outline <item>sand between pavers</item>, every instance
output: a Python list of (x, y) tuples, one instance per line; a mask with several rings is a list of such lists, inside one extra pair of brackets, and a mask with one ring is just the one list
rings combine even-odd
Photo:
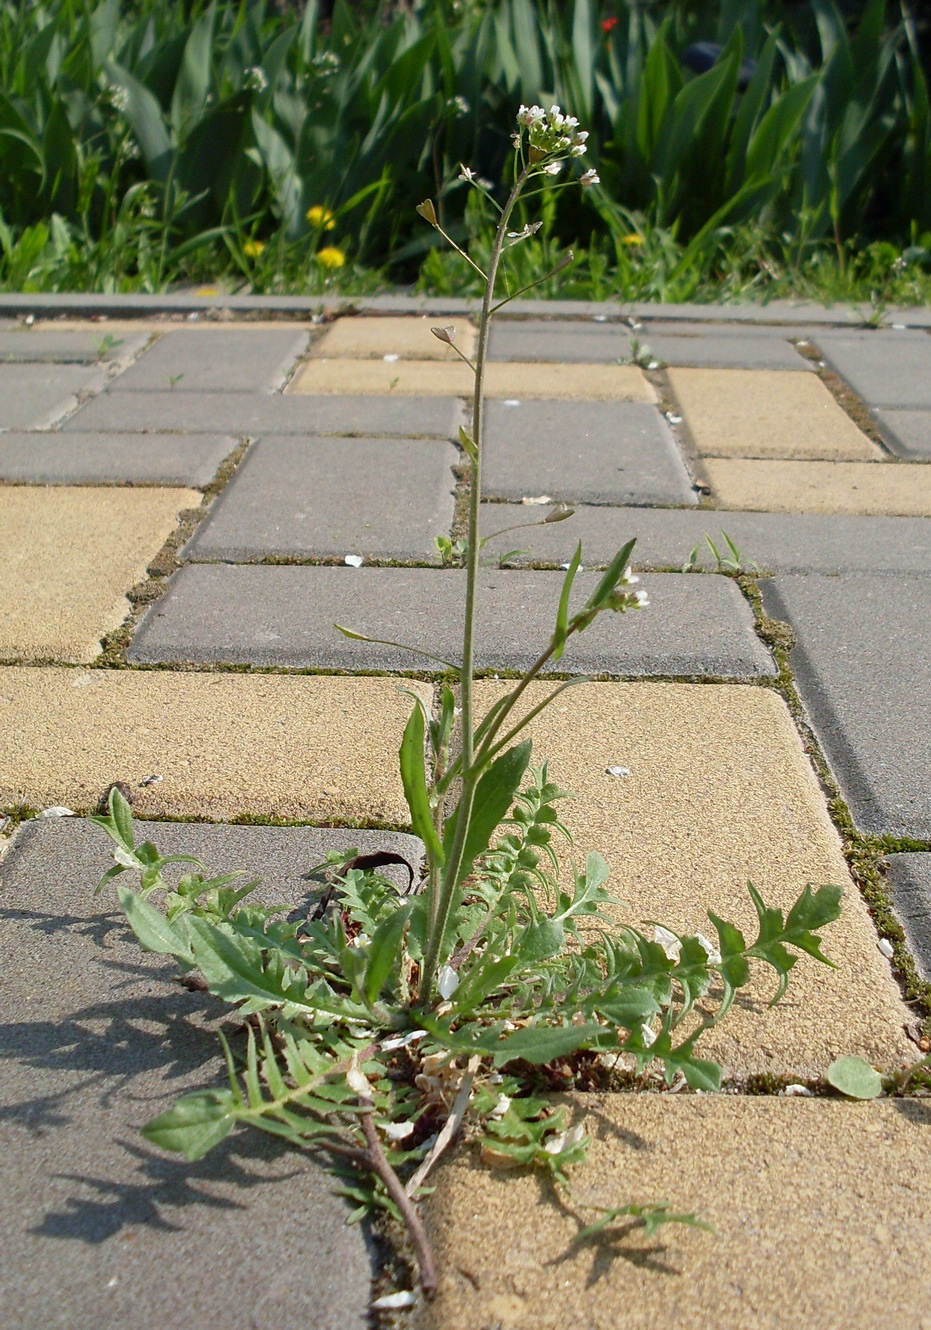
[[(311, 359), (298, 369), (285, 391), (298, 394), (454, 395), (470, 398), (475, 380), (470, 369), (462, 363), (444, 364), (431, 361), (402, 360), (392, 364), (366, 360)], [(509, 399), (536, 398), (542, 399), (656, 402), (656, 391), (636, 366), (584, 364), (490, 363), (485, 366), (485, 390), (488, 397)]]
[[(7, 668), (0, 669), (0, 806), (60, 804), (80, 810), (93, 806), (110, 783), (121, 779), (133, 788), (137, 813), (223, 820), (246, 814), (307, 821), (362, 820), (404, 824), (408, 818), (397, 769), (397, 750), (412, 704), (401, 686), (431, 700), (430, 686), (388, 679), (210, 673)], [(150, 774), (162, 777), (156, 784), (139, 786)]]
[(883, 453), (850, 419), (818, 378), (808, 371), (682, 368), (671, 368), (667, 375), (700, 455), (735, 457), (849, 459), (881, 460)]
[[(840, 884), (845, 890), (842, 917), (825, 930), (825, 952), (839, 967), (833, 970), (804, 956), (792, 972), (788, 993), (777, 1007), (768, 1007), (777, 976), (763, 966), (745, 999), (739, 999), (721, 1026), (704, 1035), (698, 1049), (722, 1062), (727, 1073), (821, 1074), (839, 1053), (856, 1053), (881, 1066), (898, 1066), (915, 1054), (902, 1029), (908, 1017), (860, 895), (849, 878), (835, 829), (785, 703), (774, 691), (748, 685), (636, 683), (583, 683), (566, 692), (529, 726), (536, 763), (549, 760), (551, 779), (577, 796), (558, 807), (573, 836), (576, 861), (597, 849), (612, 869), (609, 891), (628, 905), (617, 918), (636, 925), (655, 920), (675, 929), (714, 936), (705, 912), (710, 908), (754, 938), (756, 918), (745, 884), (751, 879), (768, 903), (786, 910), (806, 884)], [(501, 684), (478, 683), (478, 705), (486, 709), (501, 692)], [(528, 689), (528, 706), (543, 698), (545, 684)], [(606, 774), (610, 766), (630, 770), (627, 777)]]
[(463, 318), (453, 322), (442, 318), (422, 316), (386, 317), (346, 317), (335, 320), (314, 342), (312, 352), (313, 357), (384, 358), (440, 361), (445, 363), (458, 362), (459, 357), (453, 347), (436, 338), (431, 331), (432, 326), (454, 331), (455, 346), (462, 355), (472, 358), (477, 330)]
[(3, 570), (3, 596), (0, 605), (0, 659), (90, 661), (99, 654), (101, 636), (122, 624), (130, 608), (125, 594), (146, 576), (146, 569), (176, 525), (179, 511), (200, 506), (201, 494), (185, 488), (43, 487), (0, 487), (0, 566)]
[[(571, 1175), (577, 1199), (604, 1207), (666, 1199), (677, 1212), (694, 1212), (717, 1229), (716, 1234), (671, 1224), (648, 1240), (640, 1229), (622, 1227), (573, 1245), (579, 1225), (553, 1202), (552, 1194), (533, 1176), (501, 1174), (464, 1159), (439, 1170), (437, 1192), (425, 1206), (441, 1273), (438, 1299), (417, 1316), (417, 1330), (703, 1330), (710, 1326), (738, 1330), (930, 1330), (931, 1172), (926, 1166), (931, 1106), (917, 1101), (883, 1101), (860, 1106), (836, 1101), (714, 1096), (578, 1096), (574, 1105), (594, 1139), (588, 1163)], [(583, 1225), (599, 1216), (580, 1209)]]
[(931, 516), (931, 466), (919, 464), (727, 459), (703, 459), (702, 467), (712, 491), (713, 502), (725, 508), (774, 512), (800, 512), (879, 516)]

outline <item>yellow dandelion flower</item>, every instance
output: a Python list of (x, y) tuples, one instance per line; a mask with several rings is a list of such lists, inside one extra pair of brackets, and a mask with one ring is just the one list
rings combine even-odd
[(328, 231), (334, 229), (336, 222), (333, 212), (324, 206), (314, 205), (309, 208), (305, 214), (307, 222), (316, 229)]
[(256, 259), (260, 257), (265, 248), (265, 243), (257, 239), (247, 240), (243, 245), (243, 252), (246, 257), (252, 259)]
[(326, 268), (335, 269), (343, 267), (346, 262), (346, 257), (343, 251), (336, 247), (328, 246), (319, 250), (315, 256), (316, 261)]
[(629, 247), (635, 247), (643, 245), (643, 237), (637, 233), (630, 233), (622, 237), (622, 244)]

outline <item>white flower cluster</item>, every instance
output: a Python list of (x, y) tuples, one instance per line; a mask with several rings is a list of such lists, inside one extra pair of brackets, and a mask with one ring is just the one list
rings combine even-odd
[(120, 85), (114, 84), (109, 84), (104, 94), (106, 98), (115, 110), (122, 113), (127, 110), (129, 103), (129, 94), (128, 90)]
[(584, 155), (588, 132), (577, 129), (579, 122), (575, 117), (562, 114), (558, 105), (553, 105), (548, 112), (541, 107), (520, 105), (517, 117), (518, 125), (527, 130), (532, 159), (555, 154), (565, 154), (571, 157)]
[(243, 83), (244, 88), (260, 92), (266, 90), (268, 86), (268, 79), (260, 65), (246, 68)]

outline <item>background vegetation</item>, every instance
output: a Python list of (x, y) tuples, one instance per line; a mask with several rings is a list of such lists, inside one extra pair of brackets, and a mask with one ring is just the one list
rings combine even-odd
[[(258, 291), (356, 290), (419, 281), (425, 289), (462, 291), (469, 281), (452, 257), (431, 252), (433, 236), (414, 214), (414, 204), (431, 193), (446, 226), (480, 247), (491, 222), (455, 181), (460, 161), (492, 180), (501, 179), (517, 104), (556, 100), (592, 131), (586, 163), (597, 164), (603, 187), (547, 197), (543, 238), (524, 251), (530, 268), (571, 243), (578, 261), (562, 294), (682, 299), (785, 291), (897, 301), (922, 300), (931, 292), (931, 117), (919, 14), (875, 0), (860, 5), (712, 0), (411, 0), (411, 5), (277, 0), (101, 0), (2, 0), (0, 27), (0, 286), (20, 290), (158, 290), (178, 281), (216, 280)], [(698, 41), (715, 41), (724, 48), (714, 67), (696, 74), (681, 58)]]

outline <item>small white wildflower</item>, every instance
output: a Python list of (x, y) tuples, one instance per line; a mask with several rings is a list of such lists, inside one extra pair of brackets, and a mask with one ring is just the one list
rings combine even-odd
[(380, 1125), (385, 1135), (392, 1140), (402, 1140), (412, 1134), (415, 1128), (415, 1124), (409, 1120), (402, 1122), (386, 1122)]
[(441, 997), (448, 1000), (458, 988), (460, 980), (458, 974), (447, 964), (440, 967), (437, 977), (437, 987)]
[(880, 952), (888, 959), (892, 959), (894, 955), (894, 948), (891, 942), (885, 938), (879, 940), (878, 945)]
[(364, 560), (361, 556), (353, 554), (346, 554), (343, 561), (345, 565), (355, 568), (359, 568), (363, 566)]
[(594, 169), (590, 169), (583, 174), (580, 178), (580, 183), (584, 189), (600, 183), (600, 177)]
[(107, 87), (106, 93), (107, 97), (114, 109), (120, 112), (125, 112), (128, 107), (129, 99), (129, 93), (123, 86), (112, 84)]
[(463, 116), (469, 113), (470, 109), (468, 101), (462, 95), (457, 95), (451, 99), (449, 106), (457, 116)]
[(475, 178), (474, 173), (470, 168), (463, 164), (460, 167), (460, 173), (458, 177), (459, 181), (473, 182)]
[(644, 590), (639, 590), (631, 593), (631, 597), (634, 607), (639, 608), (648, 608), (650, 603), (648, 593)]
[(137, 868), (142, 866), (136, 856), (126, 850), (122, 847), (118, 846), (113, 851), (113, 857), (117, 863), (127, 868)]
[(639, 576), (633, 574), (631, 565), (628, 565), (621, 576), (619, 580), (623, 585), (631, 585), (639, 582)]
[(710, 964), (720, 964), (722, 960), (722, 956), (715, 946), (705, 936), (700, 933), (696, 933), (694, 937), (706, 953), (708, 960)]
[(259, 65), (246, 68), (243, 85), (246, 89), (263, 92), (268, 86), (268, 79), (263, 70)]
[(555, 161), (546, 165), (542, 169), (543, 173), (552, 176), (558, 175), (561, 171), (562, 167), (562, 163), (558, 161)]
[(657, 924), (654, 928), (654, 942), (661, 947), (669, 960), (678, 963), (681, 955), (681, 941), (673, 932)]
[(641, 1039), (645, 1048), (651, 1047), (655, 1042), (657, 1037), (656, 1034), (648, 1024), (641, 1024)]

